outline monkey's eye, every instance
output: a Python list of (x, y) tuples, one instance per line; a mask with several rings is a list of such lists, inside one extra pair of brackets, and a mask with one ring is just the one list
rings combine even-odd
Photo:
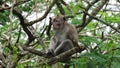
[(54, 22), (56, 22), (55, 18), (53, 21)]
[(55, 19), (52, 21), (57, 22), (59, 21)]
[(60, 26), (62, 24), (58, 23), (57, 25)]

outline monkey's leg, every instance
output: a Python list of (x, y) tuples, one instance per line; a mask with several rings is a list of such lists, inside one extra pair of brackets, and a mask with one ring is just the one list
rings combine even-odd
[[(73, 45), (71, 40), (67, 39), (68, 40), (63, 40), (65, 41), (61, 42), (60, 46), (59, 44), (58, 46), (55, 50), (54, 52), (56, 56), (57, 55), (58, 55), (74, 47), (73, 46)], [(64, 68), (69, 68), (70, 66), (68, 62), (71, 58), (71, 56), (67, 56), (61, 60), (59, 61), (61, 62), (65, 62), (65, 64)]]
[(58, 55), (74, 47), (73, 46), (73, 45), (71, 40), (68, 39), (64, 40), (62, 43), (61, 41), (61, 45), (60, 43), (56, 49), (55, 48), (54, 54), (57, 55)]

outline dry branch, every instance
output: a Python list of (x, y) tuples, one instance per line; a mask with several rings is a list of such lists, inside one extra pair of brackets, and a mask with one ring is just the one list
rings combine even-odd
[(37, 19), (33, 21), (26, 23), (27, 26), (30, 26), (44, 19), (48, 14), (52, 8), (55, 4), (55, 2), (56, 4), (58, 0), (54, 0), (53, 2), (48, 8), (44, 14), (44, 15)]
[[(94, 8), (90, 14), (92, 16), (96, 16), (98, 12), (102, 9), (105, 4), (106, 4), (107, 0), (101, 0), (101, 2), (97, 5), (95, 9)], [(91, 22), (92, 18), (91, 17), (87, 17), (89, 18), (86, 18), (86, 22), (85, 22), (84, 26), (79, 25), (75, 27), (78, 28), (79, 28), (79, 33), (83, 28), (84, 30), (85, 25), (86, 26)], [(86, 12), (88, 12), (87, 10)]]
[(0, 1), (0, 5), (4, 6), (1, 8), (0, 7), (0, 11), (3, 11), (11, 8), (22, 4), (27, 2), (31, 0), (23, 0), (25, 1), (21, 1), (19, 2), (14, 4), (14, 6), (7, 7), (9, 6), (3, 4), (5, 3), (1, 2)]
[(90, 17), (98, 21), (99, 21), (104, 24), (110, 27), (116, 31), (120, 33), (120, 30), (117, 28), (116, 28), (112, 25), (111, 24), (104, 21), (94, 16), (93, 16), (90, 14), (86, 12), (83, 13), (85, 13)]
[(22, 46), (23, 49), (31, 53), (36, 55), (43, 56), (44, 58), (44, 53), (40, 51), (36, 50), (35, 49), (31, 47), (30, 49), (30, 47)]

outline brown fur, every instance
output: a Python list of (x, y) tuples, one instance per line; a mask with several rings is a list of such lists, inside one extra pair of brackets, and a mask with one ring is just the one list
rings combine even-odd
[(47, 54), (48, 53), (53, 55), (57, 55), (74, 47), (78, 46), (78, 36), (76, 28), (74, 26), (67, 22), (64, 16), (60, 14), (58, 14), (53, 20), (52, 24), (53, 24), (54, 33), (55, 33), (53, 37), (51, 39), (50, 44), (48, 50)]

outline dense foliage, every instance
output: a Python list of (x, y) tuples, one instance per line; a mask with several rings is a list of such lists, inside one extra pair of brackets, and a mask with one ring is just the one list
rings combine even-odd
[[(49, 17), (53, 17), (55, 15), (59, 13), (66, 14), (64, 15), (68, 16), (68, 20), (71, 24), (75, 25), (78, 31), (79, 35), (79, 42), (83, 44), (84, 44), (87, 49), (81, 52), (77, 57), (73, 57), (71, 61), (70, 60), (71, 68), (119, 68), (120, 66), (120, 14), (120, 1), (118, 0), (58, 0), (60, 1), (54, 0), (4, 0), (0, 1), (0, 68), (4, 67), (5, 68), (32, 68), (49, 67), (49, 65), (45, 65), (43, 64), (47, 64), (46, 59), (37, 52), (44, 53), (48, 46), (50, 38), (49, 39), (50, 36), (46, 34), (48, 25), (49, 23)], [(16, 13), (11, 11), (16, 10), (24, 17), (24, 21), (23, 25), (20, 21), (19, 17), (15, 14)], [(27, 29), (30, 31), (31, 35), (25, 31)], [(51, 28), (50, 35), (53, 35), (53, 32)], [(60, 66), (58, 67), (61, 67), (63, 63), (59, 62)], [(31, 40), (30, 44), (27, 42)]]

